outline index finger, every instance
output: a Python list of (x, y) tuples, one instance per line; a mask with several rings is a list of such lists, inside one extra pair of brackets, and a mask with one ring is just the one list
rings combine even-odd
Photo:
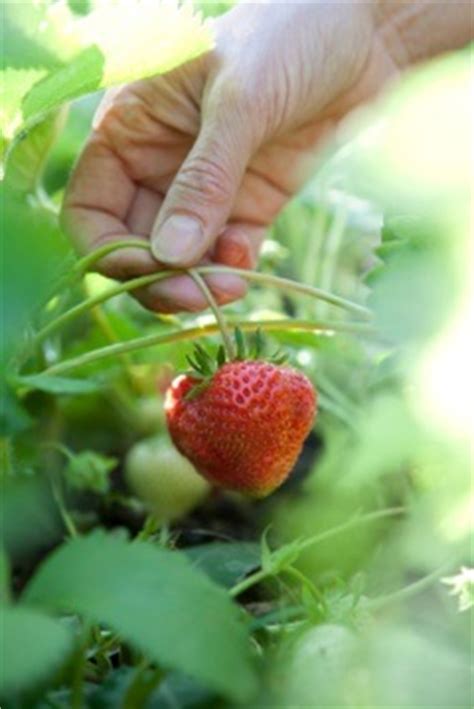
[[(61, 219), (64, 228), (81, 254), (87, 253), (107, 243), (134, 238), (148, 240), (145, 236), (131, 234), (126, 223), (126, 218), (137, 193), (137, 186), (127, 174), (123, 163), (100, 133), (93, 132), (74, 171), (67, 189), (63, 204)], [(142, 249), (124, 248), (113, 253), (101, 260), (95, 267), (104, 275), (117, 279), (123, 279), (155, 272), (159, 269), (159, 265), (150, 253)]]

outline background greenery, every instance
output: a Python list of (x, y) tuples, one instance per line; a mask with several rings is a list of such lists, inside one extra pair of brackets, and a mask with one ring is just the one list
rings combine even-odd
[[(226, 308), (227, 318), (245, 323), (282, 321), (268, 333), (269, 347), (285, 345), (293, 363), (308, 374), (318, 389), (321, 412), (289, 483), (268, 500), (256, 503), (217, 491), (189, 515), (160, 527), (128, 489), (123, 472), (125, 457), (134, 444), (163, 430), (159, 387), (184, 365), (191, 341), (135, 348), (134, 340), (212, 324), (211, 315), (160, 317), (145, 311), (125, 293), (90, 308), (41, 339), (38, 333), (71, 307), (105, 294), (115, 284), (94, 273), (80, 278), (77, 261), (57, 224), (56, 212), (69, 173), (88, 132), (100, 88), (167, 70), (212, 46), (212, 28), (190, 9), (150, 2), (135, 14), (131, 3), (2, 3), (5, 23), (0, 124), (3, 150), (1, 421), (2, 548), (0, 578), (2, 605), (1, 699), (4, 707), (232, 707), (236, 706), (471, 707), (472, 509), (469, 390), (472, 383), (472, 154), (472, 48), (416, 70), (348, 128), (344, 148), (330, 150), (313, 181), (284, 209), (265, 245), (259, 270), (332, 292), (372, 310), (373, 326), (352, 326), (357, 318), (323, 301), (256, 283), (244, 301)], [(111, 40), (111, 20), (128, 29), (119, 46)], [(206, 15), (225, 11), (226, 3), (198, 3)], [(117, 356), (103, 356), (102, 347), (125, 342)], [(87, 365), (83, 360), (92, 350), (100, 353)], [(211, 347), (219, 340), (201, 334)]]

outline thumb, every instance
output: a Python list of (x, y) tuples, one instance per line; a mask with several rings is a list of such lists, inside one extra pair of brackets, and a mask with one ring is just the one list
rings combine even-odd
[[(229, 218), (251, 151), (250, 141), (227, 108), (221, 115), (205, 117), (198, 137), (192, 149), (179, 170), (168, 192), (152, 231), (151, 242), (153, 255), (162, 263), (174, 266), (187, 267), (198, 263), (214, 243)], [(237, 126), (236, 134), (231, 133), (231, 126)]]

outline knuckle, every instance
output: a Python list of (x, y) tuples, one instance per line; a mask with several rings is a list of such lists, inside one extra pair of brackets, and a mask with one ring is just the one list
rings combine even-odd
[(189, 195), (193, 195), (197, 201), (204, 203), (210, 202), (214, 204), (226, 203), (232, 195), (231, 179), (228, 170), (216, 161), (208, 158), (189, 160), (182, 168), (175, 180), (175, 187)]

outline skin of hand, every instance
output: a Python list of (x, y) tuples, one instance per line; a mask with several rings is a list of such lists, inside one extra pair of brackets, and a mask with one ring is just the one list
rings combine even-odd
[[(97, 270), (120, 281), (166, 268), (186, 268), (203, 262), (243, 268), (255, 268), (266, 228), (314, 170), (314, 154), (352, 107), (371, 99), (404, 62), (399, 31), (382, 32), (384, 25), (371, 3), (266, 3), (238, 5), (215, 22), (216, 49), (167, 74), (109, 91), (96, 116), (92, 133), (69, 183), (61, 219), (80, 252), (86, 253), (108, 242), (134, 237), (151, 240), (152, 252), (129, 248), (114, 252), (100, 262)], [(190, 276), (181, 274), (134, 292), (143, 305), (158, 312), (197, 311), (208, 305)], [(220, 305), (242, 297), (247, 289), (244, 280), (231, 274), (216, 274), (205, 278)]]

